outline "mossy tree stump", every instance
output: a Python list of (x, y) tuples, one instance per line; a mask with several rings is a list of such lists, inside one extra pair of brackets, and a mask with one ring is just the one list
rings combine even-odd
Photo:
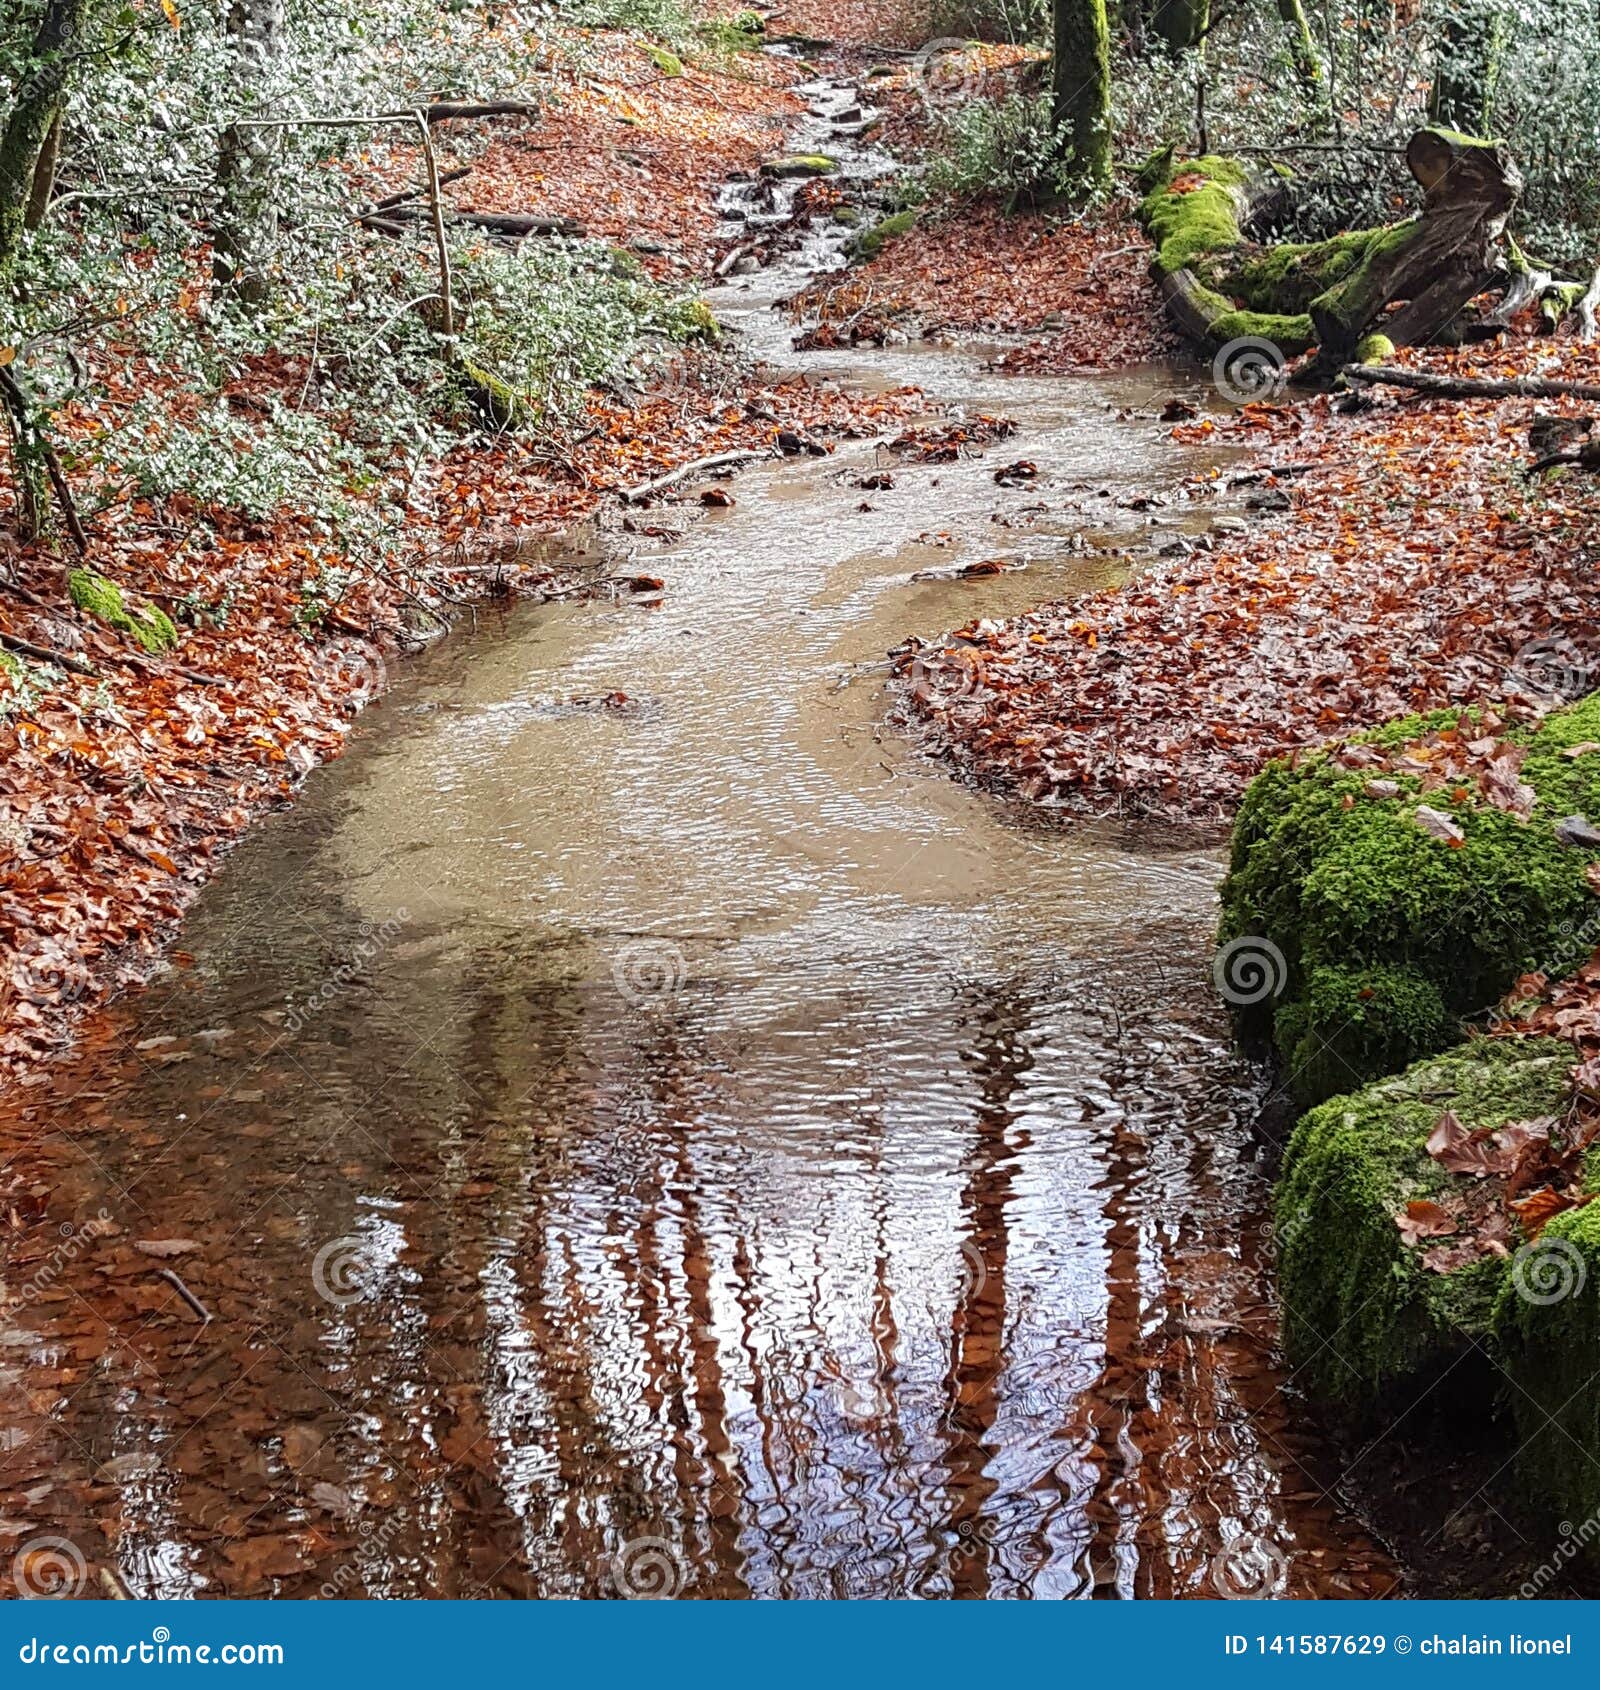
[[(1400, 224), (1349, 232), (1320, 243), (1262, 246), (1250, 238), (1282, 207), (1288, 172), (1253, 174), (1236, 159), (1214, 156), (1179, 162), (1168, 149), (1149, 161), (1142, 176), (1141, 223), (1157, 247), (1152, 267), (1179, 331), (1208, 354), (1233, 339), (1251, 335), (1274, 342), (1286, 356), (1318, 347), (1323, 364), (1336, 368), (1350, 360), (1380, 321), (1383, 336), (1395, 345), (1423, 343), (1436, 337), (1504, 266), (1497, 249), (1524, 183), (1503, 145), (1432, 127), (1413, 135), (1406, 159), (1425, 196), (1420, 215)], [(1393, 316), (1384, 314), (1398, 300), (1406, 302)]]

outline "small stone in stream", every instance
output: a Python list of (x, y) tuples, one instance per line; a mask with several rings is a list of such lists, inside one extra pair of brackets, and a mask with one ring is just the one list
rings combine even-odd
[(1292, 502), (1287, 493), (1276, 489), (1270, 489), (1248, 497), (1246, 502), (1247, 508), (1254, 511), (1273, 512), (1287, 511), (1292, 508)]
[(997, 485), (1012, 487), (1021, 485), (1039, 475), (1037, 465), (1029, 460), (1019, 460), (995, 471), (993, 478)]
[(705, 488), (700, 495), (700, 501), (703, 505), (723, 508), (732, 507), (736, 502), (734, 496), (726, 490), (721, 488)]
[(891, 473), (884, 471), (876, 471), (863, 476), (858, 479), (856, 485), (863, 490), (888, 490), (893, 488), (895, 482)]
[(739, 275), (747, 275), (757, 272), (761, 267), (759, 261), (751, 256), (740, 257), (733, 267), (732, 273)]
[(1212, 522), (1213, 531), (1218, 534), (1227, 535), (1241, 535), (1248, 532), (1248, 526), (1241, 518), (1219, 517)]
[(1160, 413), (1160, 419), (1164, 422), (1175, 422), (1193, 419), (1197, 414), (1196, 409), (1181, 398), (1173, 395), (1166, 403)]
[(1561, 844), (1569, 847), (1600, 848), (1600, 830), (1583, 815), (1575, 814), (1562, 819), (1555, 824), (1556, 837)]

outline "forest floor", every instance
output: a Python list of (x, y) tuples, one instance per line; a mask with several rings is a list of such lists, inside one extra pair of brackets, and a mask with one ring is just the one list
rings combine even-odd
[[(817, 441), (879, 433), (918, 405), (911, 395), (856, 398), (751, 371), (734, 355), (710, 346), (687, 350), (642, 396), (589, 395), (587, 428), (555, 448), (508, 436), (461, 445), (438, 464), (427, 496), (410, 509), (415, 565), (393, 577), (360, 574), (333, 599), (320, 593), (325, 560), (314, 521), (289, 509), (257, 522), (176, 497), (157, 503), (126, 496), (88, 519), (87, 565), (175, 620), (182, 638), (164, 657), (74, 610), (66, 589), (71, 547), (0, 538), (0, 644), (26, 662), (0, 682), (0, 1076), (24, 1084), (43, 1078), (36, 1064), (70, 1044), (74, 1021), (118, 987), (146, 974), (172, 938), (181, 913), (254, 817), (288, 800), (309, 769), (338, 754), (354, 714), (382, 691), (396, 656), (440, 632), (456, 603), (488, 597), (606, 593), (658, 603), (663, 583), (628, 566), (629, 551), (669, 531), (625, 511), (615, 494), (672, 467), (738, 446), (773, 450), (782, 429)], [(606, 76), (585, 75), (532, 126), (501, 126), (475, 154), (456, 202), (466, 208), (580, 214), (590, 234), (630, 246), (660, 279), (690, 287), (708, 277), (722, 181), (777, 151), (802, 104), (788, 89), (804, 72), (761, 54), (661, 75), (628, 37), (605, 48)], [(260, 360), (222, 395), (230, 407), (257, 411), (306, 387), (303, 362)], [(94, 371), (116, 398), (163, 379), (131, 362)], [(52, 422), (64, 452), (91, 421), (67, 407)], [(402, 147), (386, 161), (404, 185), (416, 172)], [(0, 474), (0, 512), (14, 503), (8, 468)], [(375, 196), (396, 185), (381, 176), (370, 184)]]

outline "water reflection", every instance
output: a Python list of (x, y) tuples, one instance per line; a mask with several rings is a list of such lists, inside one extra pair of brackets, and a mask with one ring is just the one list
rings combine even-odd
[[(929, 631), (1103, 578), (1108, 560), (1055, 552), (1030, 581), (912, 582), (918, 567), (993, 545), (996, 487), (982, 462), (896, 472), (907, 501), (867, 513), (836, 462), (772, 468), (657, 566), (670, 582), (664, 610), (592, 605), (535, 612), (434, 653), (292, 812), (249, 841), (195, 912), (184, 941), (196, 961), (101, 1023), (85, 1061), (8, 1104), (9, 1200), (1, 1553), (51, 1532), (82, 1554), (85, 1594), (112, 1568), (137, 1595), (435, 1596), (1122, 1596), (1214, 1593), (1213, 1558), (1243, 1531), (1275, 1544), (1294, 1594), (1385, 1593), (1395, 1571), (1344, 1511), (1275, 1374), (1248, 1099), (1205, 975), (1217, 858), (1208, 848), (1151, 853), (1111, 834), (1034, 835), (921, 767), (881, 732), (878, 694), (856, 675), (913, 625)], [(1022, 402), (1029, 455), (1070, 477), (1095, 464), (1123, 489), (1177, 476), (1166, 445), (1107, 416), (1148, 389), (1064, 383)], [(63, 1233), (105, 1210), (115, 1228), (58, 1261)], [(1043, 548), (1080, 521), (1064, 502), (1030, 542)], [(637, 711), (550, 709), (624, 690)], [(957, 542), (917, 539), (935, 510)]]

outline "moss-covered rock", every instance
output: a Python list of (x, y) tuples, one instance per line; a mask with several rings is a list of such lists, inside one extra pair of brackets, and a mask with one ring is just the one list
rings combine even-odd
[[(1527, 745), (1519, 779), (1534, 790), (1528, 819), (1489, 803), (1474, 784), (1424, 790), (1418, 773), (1352, 766), (1334, 749), (1274, 762), (1250, 785), (1238, 815), (1223, 893), (1222, 944), (1248, 940), (1274, 959), (1272, 993), (1234, 994), (1242, 1031), (1273, 1042), (1296, 1101), (1305, 1108), (1443, 1048), (1458, 1037), (1462, 1019), (1489, 1012), (1521, 973), (1534, 968), (1559, 976), (1583, 961), (1600, 938), (1600, 903), (1584, 878), (1596, 851), (1564, 842), (1556, 824), (1577, 813), (1600, 823), (1600, 751), (1565, 752), (1600, 740), (1600, 694), (1546, 718), (1536, 731), (1512, 730), (1503, 737)], [(1356, 741), (1391, 753), (1458, 724), (1457, 712), (1390, 723)], [(1438, 836), (1438, 815), (1460, 830), (1458, 840)]]
[(855, 237), (850, 244), (852, 253), (857, 257), (870, 258), (877, 255), (892, 240), (909, 232), (917, 223), (917, 211), (909, 208), (884, 218)]
[(1493, 1327), (1497, 1358), (1512, 1382), (1507, 1396), (1518, 1426), (1520, 1470), (1534, 1493), (1574, 1522), (1600, 1512), (1600, 1391), (1593, 1380), (1600, 1355), (1600, 1201), (1553, 1218), (1536, 1241), (1519, 1252), (1501, 1283)]
[(68, 571), (68, 590), (72, 603), (78, 610), (131, 637), (148, 652), (159, 653), (172, 649), (178, 642), (177, 629), (165, 612), (150, 604), (129, 605), (121, 588), (96, 572), (83, 567)]
[(785, 155), (764, 160), (760, 167), (761, 174), (772, 179), (792, 179), (823, 176), (834, 173), (839, 166), (833, 158), (819, 155)]
[(651, 43), (641, 43), (643, 50), (658, 70), (668, 77), (681, 77), (684, 73), (684, 65), (679, 56), (668, 48)]
[(1277, 1197), (1278, 1262), (1285, 1345), (1298, 1377), (1317, 1393), (1348, 1405), (1370, 1404), (1390, 1388), (1436, 1373), (1490, 1332), (1510, 1262), (1488, 1253), (1449, 1273), (1433, 1273), (1423, 1263), (1423, 1249), (1405, 1243), (1395, 1220), (1412, 1200), (1434, 1201), (1465, 1183), (1427, 1154), (1426, 1141), (1446, 1108), (1469, 1129), (1497, 1129), (1517, 1121), (1557, 1113), (1568, 1093), (1574, 1048), (1560, 1039), (1485, 1038), (1416, 1064), (1402, 1074), (1324, 1103), (1300, 1120), (1286, 1152)]

